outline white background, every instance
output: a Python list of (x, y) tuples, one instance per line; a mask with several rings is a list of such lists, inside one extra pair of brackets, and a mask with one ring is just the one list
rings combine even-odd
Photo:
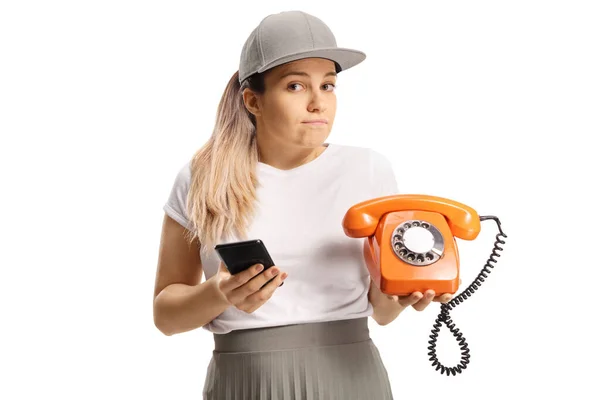
[[(218, 101), (227, 82), (238, 66), (239, 53), (248, 34), (268, 14), (297, 8), (323, 19), (335, 33), (339, 46), (365, 50), (367, 61), (338, 76), (338, 113), (329, 142), (372, 147), (392, 158), (402, 192), (445, 196), (469, 204), (481, 214), (499, 215), (508, 238), (496, 268), (474, 297), (454, 311), (453, 318), (466, 337), (473, 356), (467, 370), (455, 377), (440, 376), (427, 361), (427, 338), (440, 306), (434, 305), (420, 313), (409, 309), (387, 327), (372, 325), (372, 335), (384, 358), (396, 398), (464, 399), (592, 395), (596, 390), (598, 347), (596, 336), (598, 262), (598, 196), (598, 144), (591, 145), (600, 132), (600, 28), (597, 1), (455, 1), (339, 3), (315, 1), (231, 2), (106, 0), (102, 1), (4, 1), (0, 7), (0, 126), (1, 220), (0, 335), (1, 399), (199, 399), (213, 343), (211, 334), (201, 329), (167, 338), (153, 326), (152, 299), (163, 207), (178, 169), (210, 136)], [(477, 241), (459, 241), (463, 287), (477, 275), (492, 249), (496, 226), (488, 221)], [(458, 362), (458, 345), (444, 333), (438, 346), (441, 360), (449, 366)]]

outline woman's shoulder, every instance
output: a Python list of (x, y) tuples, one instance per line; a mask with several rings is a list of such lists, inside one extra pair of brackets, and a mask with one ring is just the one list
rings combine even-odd
[(188, 187), (191, 179), (191, 159), (183, 162), (176, 164), (174, 172), (174, 180), (173, 185), (179, 187)]
[(181, 161), (174, 166), (171, 173), (172, 194), (177, 193), (178, 197), (182, 198), (186, 196), (190, 186), (192, 175), (192, 159)]
[(187, 161), (176, 165), (174, 173), (175, 177), (172, 182), (172, 186), (166, 202), (164, 205), (163, 210), (172, 218), (178, 222), (183, 226), (189, 229), (190, 225), (187, 213), (187, 197), (190, 185), (191, 177), (191, 161)]

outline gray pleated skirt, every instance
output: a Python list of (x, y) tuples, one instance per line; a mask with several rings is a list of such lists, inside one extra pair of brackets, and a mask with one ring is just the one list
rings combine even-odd
[(343, 400), (384, 400), (393, 399), (387, 372), (376, 346), (370, 337), (367, 318), (232, 331), (226, 334), (214, 334), (215, 348), (207, 371), (202, 397), (207, 400)]

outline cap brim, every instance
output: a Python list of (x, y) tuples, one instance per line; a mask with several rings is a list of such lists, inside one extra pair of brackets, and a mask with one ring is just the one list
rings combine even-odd
[(354, 67), (366, 59), (366, 53), (357, 50), (344, 48), (336, 48), (308, 50), (309, 51), (295, 53), (275, 60), (260, 68), (257, 72), (261, 73), (267, 70), (286, 63), (307, 58), (322, 58), (331, 60), (337, 63), (340, 67), (342, 71)]

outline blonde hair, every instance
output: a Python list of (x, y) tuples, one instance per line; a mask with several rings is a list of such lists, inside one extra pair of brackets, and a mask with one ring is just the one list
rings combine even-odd
[(243, 101), (242, 92), (247, 87), (257, 93), (264, 93), (264, 77), (258, 73), (240, 84), (238, 78), (240, 71), (236, 71), (228, 82), (218, 106), (215, 125), (211, 137), (191, 158), (191, 178), (187, 201), (187, 211), (194, 228), (188, 237), (191, 241), (197, 238), (201, 245), (201, 251), (206, 255), (226, 235), (234, 233), (243, 238), (247, 233), (247, 228), (255, 212), (256, 189), (259, 183), (256, 173), (256, 166), (258, 162), (258, 151), (256, 137), (256, 119), (246, 108)]

